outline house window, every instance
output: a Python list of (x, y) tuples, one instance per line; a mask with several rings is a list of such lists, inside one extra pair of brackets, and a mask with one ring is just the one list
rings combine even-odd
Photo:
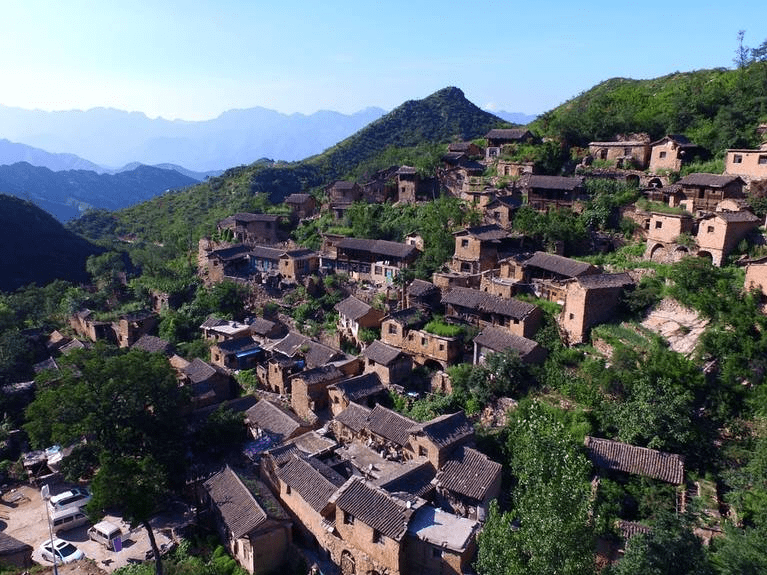
[(441, 548), (432, 548), (432, 554), (433, 558), (442, 558), (443, 553)]
[(760, 155), (758, 158), (758, 164), (761, 165), (767, 165), (767, 155)]
[(465, 248), (468, 247), (469, 243), (469, 240), (467, 239), (462, 239), (461, 242), (461, 247)]
[(418, 455), (424, 457), (428, 455), (428, 453), (427, 449), (423, 446), (419, 446), (418, 451)]
[(569, 318), (570, 320), (574, 320), (574, 316), (575, 317), (573, 313), (569, 313)]
[(662, 228), (662, 221), (656, 221), (655, 224), (655, 228), (658, 229)]
[(286, 494), (290, 495), (291, 493), (291, 489), (290, 485), (286, 485)]
[(713, 233), (714, 231), (714, 226), (707, 226), (707, 233)]
[(734, 154), (733, 158), (733, 162), (734, 164), (738, 164), (742, 163), (742, 155), (738, 154)]
[(375, 266), (375, 275), (383, 275), (383, 270), (381, 266)]
[(662, 159), (666, 158), (667, 152), (665, 151), (661, 151), (659, 154), (659, 158)]
[(391, 334), (395, 334), (397, 333), (397, 329), (396, 325), (392, 323), (393, 324), (389, 324), (388, 329), (388, 333)]
[(373, 543), (379, 544), (383, 544), (383, 537), (381, 533), (377, 530), (373, 528), (373, 535), (372, 539)]
[(354, 516), (348, 512), (344, 511), (343, 522), (348, 525), (353, 525), (354, 523)]
[(440, 351), (444, 351), (445, 347), (443, 343), (440, 343), (439, 345), (439, 349)]
[(367, 364), (368, 366), (372, 366), (374, 365), (374, 361), (372, 359), (368, 359)]
[(630, 156), (631, 154), (631, 148), (624, 148), (624, 155), (626, 156)]
[(428, 346), (427, 345), (427, 339), (425, 337), (421, 337), (421, 345), (424, 347)]

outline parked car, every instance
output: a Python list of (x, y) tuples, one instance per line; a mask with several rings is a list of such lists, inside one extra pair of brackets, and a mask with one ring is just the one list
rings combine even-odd
[(107, 521), (101, 521), (88, 529), (88, 537), (92, 540), (100, 543), (110, 550), (115, 550), (115, 540), (120, 539), (122, 535), (121, 529), (117, 526)]
[(51, 511), (56, 512), (71, 507), (84, 507), (91, 499), (91, 494), (87, 489), (78, 487), (50, 497), (49, 504), (50, 502)]
[(84, 558), (84, 553), (71, 543), (55, 537), (51, 543), (50, 539), (43, 542), (40, 547), (41, 555), (43, 559), (52, 563), (54, 559), (54, 549), (56, 556), (56, 563), (68, 563), (79, 560)]
[(51, 528), (55, 534), (56, 533), (74, 528), (88, 523), (88, 518), (82, 509), (78, 507), (69, 507), (53, 513), (50, 518), (51, 524)]

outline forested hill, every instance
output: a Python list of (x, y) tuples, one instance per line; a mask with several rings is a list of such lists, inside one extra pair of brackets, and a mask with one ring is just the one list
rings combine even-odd
[(103, 249), (68, 231), (49, 214), (31, 203), (12, 196), (0, 194), (0, 244), (3, 248), (0, 252), (0, 291), (11, 291), (30, 283), (44, 285), (56, 279), (62, 279), (74, 282), (88, 281), (89, 277), (85, 269), (85, 262), (89, 255), (103, 253)]
[[(92, 214), (73, 223), (70, 228), (94, 238), (100, 227), (112, 226), (120, 234), (132, 234), (141, 239), (188, 247), (189, 241), (211, 231), (215, 222), (235, 212), (263, 209), (264, 196), (276, 205), (291, 193), (303, 192), (348, 176), (353, 172), (362, 179), (362, 174), (383, 167), (382, 161), (414, 161), (423, 157), (425, 149), (439, 155), (444, 149), (444, 145), (435, 150), (433, 145), (480, 137), (492, 128), (510, 125), (499, 118), (482, 110), (466, 99), (462, 91), (450, 86), (418, 101), (408, 101), (347, 139), (319, 155), (294, 163), (276, 163), (266, 160), (228, 170), (220, 176), (179, 192), (169, 193), (113, 214)], [(392, 149), (413, 151), (392, 159), (384, 153)]]
[(542, 135), (563, 137), (568, 144), (584, 146), (590, 141), (611, 140), (618, 134), (647, 132), (654, 140), (671, 133), (683, 133), (692, 141), (716, 155), (731, 147), (752, 147), (759, 144), (755, 128), (767, 120), (767, 61), (756, 61), (736, 70), (718, 69), (678, 73), (650, 80), (612, 79), (598, 85), (539, 117), (530, 127)]

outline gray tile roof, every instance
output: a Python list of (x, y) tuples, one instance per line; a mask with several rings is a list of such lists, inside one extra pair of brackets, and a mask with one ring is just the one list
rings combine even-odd
[(376, 434), (401, 446), (407, 445), (409, 434), (408, 430), (413, 427), (416, 422), (394, 411), (377, 404), (368, 417), (366, 428)]
[(372, 307), (366, 303), (352, 295), (351, 295), (334, 306), (336, 310), (341, 315), (355, 321), (369, 313)]
[(630, 275), (626, 273), (618, 273), (614, 274), (596, 274), (584, 275), (577, 278), (578, 283), (586, 289), (613, 288), (623, 287), (634, 284), (634, 282)]
[(214, 367), (199, 358), (195, 358), (192, 362), (181, 370), (190, 380), (194, 384), (202, 382), (207, 380), (214, 376), (217, 372)]
[(258, 343), (253, 340), (251, 336), (247, 336), (219, 342), (215, 345), (222, 351), (226, 353), (238, 353), (255, 349), (260, 347)]
[(478, 311), (498, 314), (520, 320), (526, 317), (536, 309), (535, 305), (515, 299), (502, 298), (477, 289), (459, 287), (455, 287), (442, 296), (442, 303)]
[(334, 419), (356, 433), (360, 431), (366, 426), (368, 418), (372, 410), (354, 402), (351, 402), (346, 409), (339, 413)]
[(347, 237), (338, 242), (337, 247), (339, 250), (346, 249), (368, 252), (374, 255), (379, 255), (384, 257), (407, 258), (414, 256), (418, 251), (416, 247), (408, 244), (383, 240), (375, 240)]
[(428, 314), (418, 308), (411, 307), (390, 314), (384, 318), (384, 321), (388, 319), (393, 320), (405, 326), (410, 329), (418, 329), (427, 323), (429, 319)]
[(254, 318), (251, 322), (249, 327), (252, 333), (259, 335), (266, 335), (270, 333), (276, 324), (275, 322), (268, 320), (264, 318)]
[(486, 225), (470, 227), (454, 233), (455, 236), (471, 235), (483, 241), (495, 241), (505, 239), (510, 237), (509, 233), (496, 224), (488, 224)]
[(267, 515), (241, 480), (227, 465), (226, 467), (206, 480), (203, 485), (221, 514), (222, 519), (234, 538), (239, 538), (245, 536), (267, 520)]
[(637, 535), (650, 533), (651, 529), (649, 527), (639, 523), (622, 520), (617, 521), (618, 529), (623, 539), (627, 541)]
[(279, 220), (279, 215), (256, 213), (236, 213), (220, 221), (218, 225), (221, 227), (225, 227), (233, 225), (237, 223), (260, 222), (258, 221), (267, 222), (275, 222)]
[(133, 349), (141, 349), (146, 351), (155, 353), (156, 352), (167, 354), (171, 352), (172, 348), (171, 344), (167, 341), (155, 336), (147, 335), (143, 335), (130, 347)]
[(377, 373), (369, 373), (353, 377), (337, 383), (331, 386), (342, 392), (347, 399), (356, 402), (369, 397), (373, 396), (382, 392), (384, 388)]
[(523, 267), (535, 267), (568, 277), (577, 277), (595, 269), (593, 265), (557, 255), (538, 251), (532, 257), (522, 263)]
[(289, 195), (284, 199), (284, 203), (289, 204), (294, 203), (299, 204), (303, 203), (309, 200), (312, 196), (309, 194), (298, 193), (294, 193)]
[(442, 487), (448, 490), (479, 501), (483, 500), (491, 487), (501, 473), (502, 465), (493, 461), (477, 450), (464, 446), (459, 448), (443, 466), (437, 475), (437, 480)]
[(434, 488), (432, 481), (435, 477), (436, 471), (429, 461), (422, 461), (410, 460), (396, 467), (392, 473), (383, 477), (375, 481), (375, 484), (390, 493), (406, 493), (413, 496), (420, 497), (426, 497)]
[(218, 259), (224, 261), (226, 261), (240, 258), (244, 256), (250, 251), (250, 247), (243, 244), (239, 244), (231, 247), (212, 251), (207, 255), (208, 259)]
[(473, 435), (475, 430), (466, 417), (464, 411), (460, 411), (455, 413), (442, 415), (431, 420), (411, 427), (407, 432), (415, 434), (423, 434), (436, 445), (440, 448), (448, 447)]
[(352, 478), (342, 488), (336, 500), (336, 506), (386, 536), (396, 541), (400, 541), (405, 533), (411, 512), (404, 504), (394, 499), (384, 491), (360, 479)]
[(604, 439), (586, 436), (584, 443), (591, 459), (595, 466), (607, 469), (645, 476), (678, 485), (684, 482), (684, 461), (682, 456)]
[(577, 177), (556, 176), (538, 175), (531, 175), (526, 179), (527, 187), (534, 189), (544, 189), (553, 190), (572, 191), (583, 185), (583, 178)]
[(715, 216), (719, 217), (729, 223), (750, 223), (762, 221), (762, 220), (751, 212), (746, 210), (744, 210), (737, 212), (716, 212)]
[(509, 350), (516, 351), (522, 359), (539, 347), (539, 344), (535, 341), (512, 334), (507, 330), (500, 328), (486, 327), (473, 339), (478, 345), (496, 352), (501, 352)]
[(336, 492), (338, 487), (307, 461), (293, 455), (277, 472), (278, 478), (300, 495), (315, 511), (320, 512), (327, 504), (332, 495)]
[(290, 332), (287, 336), (272, 346), (271, 350), (287, 356), (292, 357), (300, 353), (305, 358), (307, 367), (311, 368), (322, 366), (335, 359), (343, 357), (343, 353), (339, 350), (333, 349), (296, 332)]
[(278, 436), (283, 440), (291, 437), (303, 424), (296, 416), (272, 402), (267, 400), (261, 400), (245, 412), (246, 416), (250, 424), (257, 427), (270, 434)]
[(300, 372), (292, 377), (291, 379), (301, 379), (308, 386), (324, 383), (341, 379), (344, 375), (335, 365), (325, 365), (323, 366), (314, 368)]
[(726, 175), (720, 175), (704, 173), (692, 173), (678, 180), (677, 184), (683, 186), (722, 188), (734, 182), (738, 181), (743, 182), (738, 176)]
[(485, 136), (486, 139), (496, 139), (519, 140), (530, 134), (529, 130), (522, 128), (512, 128), (510, 129), (491, 129)]
[(408, 287), (407, 289), (407, 293), (412, 296), (419, 297), (427, 296), (439, 291), (439, 289), (434, 283), (419, 279), (414, 279)]
[(403, 355), (400, 349), (387, 345), (379, 340), (375, 340), (364, 349), (362, 353), (363, 357), (371, 360), (381, 365), (388, 366), (398, 358)]

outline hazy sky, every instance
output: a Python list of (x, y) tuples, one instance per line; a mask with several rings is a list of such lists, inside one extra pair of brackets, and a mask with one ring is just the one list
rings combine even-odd
[(767, 38), (767, 3), (763, 0), (702, 2), (689, 0), (644, 1), (476, 0), (469, 2), (418, 0), (308, 0), (219, 0), (213, 1), (177, 0), (0, 0), (2, 71), (1, 105), (49, 110), (84, 109), (100, 106), (143, 112), (149, 116), (195, 120), (213, 118), (228, 109), (261, 106), (288, 113), (327, 109), (350, 113), (371, 105), (387, 109), (451, 85), (461, 88), (472, 102), (484, 108), (533, 114), (545, 111), (610, 77), (650, 78), (679, 71), (732, 66), (738, 30), (746, 29), (745, 43), (755, 47)]

